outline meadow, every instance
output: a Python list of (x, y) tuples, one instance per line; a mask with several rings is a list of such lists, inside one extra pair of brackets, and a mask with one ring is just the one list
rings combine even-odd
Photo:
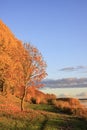
[(9, 97), (8, 101), (5, 101), (5, 98), (1, 97), (0, 98), (0, 130), (87, 130), (87, 119), (86, 115), (85, 117), (78, 115), (67, 113), (69, 112), (61, 111), (60, 111), (57, 106), (56, 108), (54, 104), (29, 104), (28, 102), (24, 102), (24, 104), (25, 110), (21, 112), (19, 107), (20, 101), (18, 98), (14, 98), (14, 104), (11, 103), (12, 101)]

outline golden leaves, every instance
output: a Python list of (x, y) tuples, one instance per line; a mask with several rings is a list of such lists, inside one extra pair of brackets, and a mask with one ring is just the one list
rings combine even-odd
[(27, 85), (39, 87), (42, 85), (39, 82), (47, 75), (45, 70), (46, 68), (46, 64), (41, 54), (37, 48), (27, 43), (23, 45), (21, 41), (16, 38), (15, 37), (6, 25), (5, 26), (1, 20), (0, 22), (0, 79), (4, 79), (5, 83), (11, 88), (14, 88), (15, 92), (15, 93), (19, 93), (19, 97), (24, 97), (26, 92), (26, 87)]

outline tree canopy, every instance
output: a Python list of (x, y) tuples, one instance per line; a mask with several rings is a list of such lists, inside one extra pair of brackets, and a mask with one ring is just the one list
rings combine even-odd
[(45, 78), (47, 74), (46, 73), (46, 63), (43, 58), (41, 54), (37, 48), (28, 43), (23, 44), (22, 41), (18, 40), (13, 34), (7, 26), (0, 20), (0, 91), (7, 94), (7, 93), (11, 93), (21, 98), (23, 102), (23, 100), (25, 95), (28, 87), (30, 86), (41, 87), (41, 83), (40, 85), (41, 80)]

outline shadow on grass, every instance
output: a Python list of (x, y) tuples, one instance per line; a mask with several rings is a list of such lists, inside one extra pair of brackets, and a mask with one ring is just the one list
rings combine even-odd
[(29, 107), (30, 108), (34, 110), (40, 110), (48, 112), (58, 113), (60, 111), (56, 108), (55, 107), (54, 105), (41, 104), (30, 104)]
[(41, 125), (41, 130), (45, 130), (46, 124), (47, 126), (48, 118), (47, 116), (43, 114), (43, 115), (45, 118)]
[(46, 120), (43, 122), (43, 126), (42, 126), (41, 130), (87, 130), (87, 122), (85, 122), (81, 120), (73, 118), (73, 120), (67, 120), (53, 119)]

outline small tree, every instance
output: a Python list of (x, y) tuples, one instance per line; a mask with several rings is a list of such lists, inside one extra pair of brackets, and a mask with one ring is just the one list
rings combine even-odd
[(42, 56), (38, 49), (27, 43), (25, 43), (24, 46), (27, 52), (27, 55), (25, 55), (25, 61), (23, 65), (24, 76), (23, 78), (24, 82), (24, 86), (22, 86), (21, 91), (23, 92), (20, 92), (21, 96), (21, 110), (23, 110), (23, 104), (24, 98), (26, 94), (27, 88), (30, 86), (41, 87), (42, 83), (41, 85), (42, 78), (43, 80), (46, 76), (47, 75), (46, 70), (46, 65), (45, 61), (44, 61)]

